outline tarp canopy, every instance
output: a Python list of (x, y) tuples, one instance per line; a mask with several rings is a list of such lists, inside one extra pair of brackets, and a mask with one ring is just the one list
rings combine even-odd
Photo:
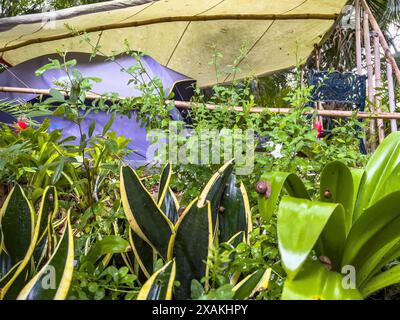
[[(232, 81), (233, 75), (222, 75), (217, 77), (215, 67), (209, 63), (216, 52), (223, 54), (219, 66), (236, 65), (241, 69), (235, 75), (236, 79), (251, 75), (263, 75), (295, 66), (298, 61), (306, 58), (312, 53), (315, 44), (319, 44), (335, 24), (348, 0), (161, 0), (157, 1), (145, 0), (133, 0), (129, 1), (112, 1), (40, 14), (0, 19), (0, 57), (9, 64), (14, 65), (45, 54), (52, 54), (57, 50), (79, 52), (90, 52), (94, 49), (78, 35), (77, 31), (86, 32), (93, 45), (98, 45), (103, 55), (109, 55), (125, 51), (125, 39), (133, 50), (138, 50), (150, 55), (163, 65), (197, 80), (200, 86), (208, 86), (217, 82)], [(242, 47), (244, 56), (238, 59)]]

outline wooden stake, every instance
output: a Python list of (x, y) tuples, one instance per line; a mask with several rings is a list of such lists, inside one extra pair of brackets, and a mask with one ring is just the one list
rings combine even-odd
[[(394, 84), (393, 81), (393, 73), (392, 66), (388, 61), (387, 63), (387, 73), (388, 89), (389, 105), (389, 109), (391, 113), (395, 112), (396, 105), (395, 102)], [(397, 121), (395, 119), (391, 119), (390, 124), (391, 122), (391, 132), (395, 132), (398, 131)]]
[[(376, 112), (372, 104), (374, 100), (374, 96), (373, 73), (373, 69), (371, 53), (370, 33), (369, 28), (369, 16), (367, 12), (364, 12), (364, 21), (363, 19), (364, 27), (364, 39), (366, 54), (366, 58), (368, 78), (368, 105), (371, 112)], [(370, 124), (371, 150), (372, 151), (376, 151), (376, 138), (375, 121), (371, 119)]]
[(397, 79), (398, 85), (400, 85), (400, 70), (397, 64), (395, 59), (392, 54), (390, 48), (382, 31), (379, 25), (373, 15), (366, 1), (365, 0), (361, 0), (364, 9), (369, 16), (370, 22), (374, 31), (378, 33), (379, 35), (380, 41), (383, 48), (385, 52), (386, 57), (391, 64), (394, 71)]
[[(303, 115), (311, 115), (316, 114), (323, 117), (340, 118), (350, 118), (354, 116), (361, 119), (396, 119), (400, 120), (400, 113), (388, 113), (390, 112), (375, 113), (361, 112), (355, 113), (351, 111), (327, 110), (318, 110), (314, 111), (304, 111)], [(44, 89), (23, 88), (13, 87), (0, 87), (0, 92), (11, 92), (25, 94), (50, 95), (50, 90)], [(181, 101), (173, 101), (167, 100), (166, 104), (173, 102), (178, 109), (191, 109), (199, 106), (203, 106), (209, 110), (214, 110), (222, 106), (211, 104), (204, 104)], [(295, 109), (287, 108), (274, 108), (254, 107), (249, 111), (252, 113), (257, 113), (268, 112), (278, 114), (287, 114), (292, 113)], [(98, 95), (99, 94), (90, 93), (86, 95), (86, 99), (93, 99), (106, 98), (106, 96)], [(243, 107), (233, 106), (229, 109), (239, 112), (243, 112)], [(70, 93), (60, 90), (58, 91), (68, 98), (69, 94)], [(117, 100), (123, 100), (130, 98), (120, 96), (115, 98)]]
[[(374, 53), (375, 75), (375, 88), (381, 88), (382, 86), (381, 73), (381, 68), (380, 45), (379, 36), (375, 31), (373, 35), (374, 43)], [(380, 143), (384, 140), (385, 136), (384, 124), (382, 119), (378, 119), (377, 122), (379, 142)], [(379, 92), (375, 92), (375, 102), (376, 110), (381, 113), (381, 96), (377, 93)]]
[(356, 53), (357, 71), (360, 76), (362, 73), (362, 53), (361, 32), (361, 13), (360, 0), (356, 0), (355, 4), (356, 16), (356, 31), (355, 29), (356, 35)]

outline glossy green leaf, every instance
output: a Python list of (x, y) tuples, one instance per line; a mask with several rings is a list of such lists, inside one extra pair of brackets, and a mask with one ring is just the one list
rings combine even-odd
[(299, 198), (309, 199), (309, 195), (304, 185), (297, 175), (291, 173), (283, 172), (269, 172), (261, 175), (260, 181), (265, 181), (269, 183), (270, 187), (270, 193), (269, 198), (266, 194), (258, 195), (258, 204), (261, 215), (264, 221), (268, 223), (271, 219), (277, 208), (279, 198), (282, 194), (283, 190), (285, 189), (287, 193), (291, 196)]
[(176, 273), (176, 264), (174, 260), (168, 262), (165, 266), (153, 274), (146, 282), (141, 289), (138, 295), (137, 300), (172, 300), (173, 290)]
[(243, 300), (248, 299), (254, 296), (254, 294), (258, 291), (266, 290), (268, 288), (269, 282), (271, 275), (271, 270), (270, 268), (266, 270), (262, 269), (256, 271), (239, 282), (233, 289), (235, 293), (233, 299), (238, 300)]
[(66, 298), (72, 280), (74, 257), (74, 243), (70, 219), (70, 212), (68, 215), (63, 234), (53, 254), (50, 259), (36, 275), (30, 280), (17, 297), (18, 300), (62, 300)]
[(247, 193), (243, 184), (239, 187), (236, 186), (236, 177), (232, 174), (229, 179), (222, 198), (218, 221), (219, 221), (219, 242), (226, 242), (234, 235), (241, 231), (245, 232), (246, 239), (250, 230), (252, 225), (249, 201), (247, 195)]
[(384, 288), (394, 284), (400, 283), (400, 265), (397, 265), (381, 273), (374, 277), (361, 289), (361, 293), (366, 297), (373, 293), (378, 291)]
[(190, 291), (192, 279), (196, 279), (200, 281), (208, 272), (206, 263), (213, 240), (213, 234), (211, 210), (210, 202), (208, 202), (202, 207), (198, 207), (195, 199), (183, 213), (176, 225), (176, 236), (171, 240), (169, 254), (168, 253), (169, 260), (176, 258), (177, 272), (176, 280), (180, 281), (180, 286), (175, 291), (175, 295), (177, 299), (188, 299), (192, 296)]
[(352, 224), (352, 220), (354, 200), (354, 193), (353, 176), (349, 168), (344, 164), (338, 161), (334, 161), (326, 165), (321, 173), (320, 188), (320, 199), (322, 202), (339, 203), (344, 207), (345, 211), (346, 230), (346, 234), (349, 232)]
[(399, 208), (400, 198), (400, 191), (388, 195), (366, 210), (354, 224), (348, 236), (342, 263), (344, 265), (355, 265), (359, 269), (377, 250), (381, 249), (400, 236), (400, 226), (398, 230), (396, 227), (400, 221), (400, 212)]
[(327, 256), (332, 261), (334, 268), (339, 268), (345, 240), (344, 208), (339, 204), (335, 204), (319, 202), (313, 202), (309, 200), (288, 197), (284, 197), (279, 205), (277, 230), (278, 234), (278, 244), (282, 259), (282, 263), (287, 273), (289, 278), (294, 278), (301, 268), (313, 248), (317, 249), (317, 254)]
[(311, 262), (304, 265), (304, 270), (297, 275), (295, 279), (285, 281), (282, 297), (283, 300), (360, 300), (363, 298), (359, 291), (355, 289), (347, 288), (344, 286), (345, 282), (342, 275), (336, 272), (328, 271), (320, 262)]
[(116, 116), (116, 112), (112, 112), (108, 122), (106, 124), (103, 129), (102, 133), (103, 137), (109, 130), (114, 122)]
[(203, 207), (207, 201), (210, 201), (212, 216), (212, 222), (213, 228), (217, 228), (217, 225), (216, 225), (219, 208), (224, 189), (233, 170), (234, 160), (230, 160), (221, 167), (211, 178), (206, 185), (201, 194), (198, 201), (198, 207)]
[(95, 242), (95, 243), (91, 248), (85, 259), (86, 260), (94, 264), (103, 256), (107, 254), (111, 254), (120, 253), (126, 252), (129, 246), (129, 242), (119, 236), (113, 235), (109, 235), (100, 240)]
[(174, 233), (173, 226), (171, 222), (160, 209), (142, 183), (134, 170), (127, 166), (121, 168), (121, 181), (120, 185), (122, 202), (125, 214), (133, 231), (150, 245), (165, 259), (167, 258), (168, 243), (171, 237)]
[[(388, 193), (382, 194), (381, 190), (390, 176), (391, 176), (400, 163), (400, 132), (395, 132), (386, 137), (373, 154), (366, 167), (366, 173), (361, 185), (359, 195), (356, 204), (354, 215), (354, 221), (360, 217), (364, 210), (372, 205)], [(400, 190), (400, 183), (394, 183), (391, 192), (394, 192)]]
[(176, 223), (179, 217), (179, 209), (180, 205), (175, 195), (169, 186), (172, 175), (172, 166), (168, 163), (164, 168), (161, 175), (159, 186), (158, 198), (157, 203), (160, 208), (173, 224)]

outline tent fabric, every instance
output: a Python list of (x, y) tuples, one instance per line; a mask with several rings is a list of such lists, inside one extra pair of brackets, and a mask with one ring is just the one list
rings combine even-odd
[[(263, 75), (292, 67), (309, 56), (312, 52), (315, 44), (319, 44), (335, 24), (348, 0), (200, 0), (135, 0), (131, 1), (113, 1), (41, 14), (0, 19), (0, 57), (11, 65), (15, 65), (30, 59), (59, 50), (68, 51), (91, 52), (93, 48), (71, 29), (87, 32), (93, 44), (98, 44), (103, 54), (108, 55), (125, 50), (124, 39), (128, 42), (132, 49), (144, 52), (157, 60), (161, 64), (198, 81), (199, 87), (209, 86), (218, 82), (232, 81), (234, 76), (238, 79), (251, 75)], [(221, 53), (220, 71), (225, 72), (224, 66), (233, 65), (241, 69), (233, 74), (217, 76), (215, 68), (210, 62), (216, 52)], [(239, 59), (240, 52), (245, 53)]]
[[(86, 53), (69, 53), (65, 59), (70, 60), (74, 59), (78, 62), (72, 69), (78, 69), (84, 77), (97, 77), (103, 80), (99, 83), (93, 83), (92, 93), (101, 94), (116, 92), (120, 96), (137, 97), (141, 95), (140, 91), (134, 88), (133, 84), (127, 84), (133, 76), (121, 71), (121, 67), (127, 69), (137, 63), (136, 59), (128, 55), (119, 55), (112, 61), (100, 56), (92, 58)], [(0, 74), (0, 86), (17, 87), (28, 87), (42, 89), (56, 87), (55, 82), (62, 81), (67, 75), (64, 70), (49, 70), (40, 76), (35, 76), (35, 71), (49, 62), (49, 59), (58, 59), (62, 63), (61, 57), (57, 55), (46, 55), (27, 61), (7, 70)], [(142, 56), (141, 63), (146, 72), (142, 77), (146, 83), (157, 77), (161, 80), (167, 95), (172, 91), (178, 100), (189, 100), (193, 94), (195, 81), (181, 74), (162, 66), (149, 56)], [(128, 146), (134, 152), (129, 155), (128, 160), (133, 161), (135, 165), (153, 160), (147, 158), (146, 153), (150, 145), (146, 130), (137, 119), (135, 112), (129, 116), (117, 114), (110, 130), (116, 132), (117, 136), (123, 136), (131, 140)], [(79, 137), (80, 133), (78, 125), (64, 117), (50, 116), (50, 131), (61, 129), (64, 137)], [(110, 117), (109, 113), (101, 111), (96, 113), (91, 113), (82, 121), (81, 126), (83, 132), (88, 134), (90, 125), (92, 121), (96, 122), (94, 134), (100, 134)], [(0, 92), (0, 101), (16, 104), (21, 104), (40, 98), (33, 94), (9, 93)], [(5, 113), (0, 111), (0, 122), (12, 123), (17, 120)], [(172, 109), (170, 115), (173, 120), (183, 120), (180, 113), (177, 109)], [(37, 117), (33, 119), (41, 123), (45, 117)]]

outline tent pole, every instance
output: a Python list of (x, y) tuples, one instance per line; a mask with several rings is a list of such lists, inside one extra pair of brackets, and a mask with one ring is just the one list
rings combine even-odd
[[(323, 117), (342, 118), (348, 118), (355, 117), (365, 119), (396, 119), (400, 120), (400, 113), (390, 112), (373, 113), (365, 112), (361, 112), (355, 113), (352, 111), (326, 110), (318, 110), (314, 111), (304, 111), (303, 114), (308, 115), (316, 114)], [(23, 88), (13, 87), (0, 87), (0, 92), (5, 92), (27, 94), (46, 95), (50, 95), (50, 90), (44, 89)], [(204, 104), (182, 101), (174, 101), (166, 100), (166, 104), (173, 102), (178, 109), (190, 109), (199, 105), (204, 107), (210, 110), (214, 110), (220, 107), (219, 105), (209, 104)], [(288, 114), (294, 111), (290, 108), (274, 108), (254, 107), (249, 111), (252, 113), (259, 113), (268, 112), (278, 114)], [(87, 99), (92, 99), (107, 98), (107, 96), (97, 95), (99, 94), (88, 93), (86, 96)], [(231, 109), (239, 112), (243, 112), (243, 107), (232, 106)], [(58, 91), (68, 98), (69, 93), (65, 91), (60, 90)], [(124, 100), (130, 98), (121, 96), (116, 98), (116, 100)]]

